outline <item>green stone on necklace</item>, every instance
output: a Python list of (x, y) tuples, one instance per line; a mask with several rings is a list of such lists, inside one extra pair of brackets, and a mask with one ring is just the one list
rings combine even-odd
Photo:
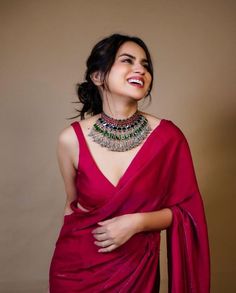
[(108, 149), (112, 151), (116, 151), (121, 152), (129, 150), (141, 144), (143, 140), (147, 137), (151, 130), (147, 119), (137, 110), (132, 116), (126, 119), (115, 119), (102, 112), (101, 117), (97, 119), (90, 132), (88, 136), (92, 137), (93, 141)]

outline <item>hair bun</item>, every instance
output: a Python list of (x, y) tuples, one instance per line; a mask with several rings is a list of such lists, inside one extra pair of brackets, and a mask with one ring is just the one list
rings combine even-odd
[[(83, 113), (91, 114), (92, 113), (94, 115), (102, 112), (102, 102), (100, 94), (97, 88), (98, 87), (94, 85), (92, 81), (84, 81), (86, 82), (78, 83), (77, 86), (77, 93), (79, 100), (83, 105), (81, 112), (81, 116), (82, 120), (84, 118), (84, 114)], [(96, 111), (93, 109), (97, 109)]]

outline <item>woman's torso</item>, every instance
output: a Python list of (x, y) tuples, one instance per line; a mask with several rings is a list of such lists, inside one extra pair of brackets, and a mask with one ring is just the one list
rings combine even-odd
[[(102, 147), (98, 144), (92, 141), (92, 139), (88, 135), (93, 125), (99, 117), (99, 114), (89, 118), (88, 118), (79, 122), (84, 137), (88, 148), (90, 153), (94, 160), (100, 170), (109, 181), (115, 186), (117, 185), (120, 179), (127, 169), (131, 162), (142, 146), (146, 139), (138, 146), (128, 151), (122, 152), (116, 152), (110, 151)], [(79, 142), (74, 131), (71, 133), (74, 141), (73, 145), (75, 149), (72, 154), (74, 168), (78, 170), (79, 146)], [(161, 119), (149, 114), (142, 112), (143, 115), (147, 118), (152, 130), (156, 128), (160, 124)]]
[(110, 151), (96, 143), (88, 136), (92, 126), (99, 117), (99, 115), (80, 121), (81, 122), (76, 121), (70, 124), (74, 127), (72, 134), (73, 144), (73, 150), (72, 155), (74, 167), (76, 171), (76, 176), (75, 185), (77, 192), (77, 207), (84, 211), (88, 211), (103, 205), (122, 185), (122, 180), (124, 181), (125, 177), (128, 176), (131, 168), (135, 168), (135, 164), (139, 159), (140, 151), (142, 148), (148, 137), (150, 137), (154, 129), (157, 129), (160, 124), (161, 120), (149, 114), (143, 113), (148, 120), (152, 130), (140, 145), (128, 151), (122, 152), (114, 152)]

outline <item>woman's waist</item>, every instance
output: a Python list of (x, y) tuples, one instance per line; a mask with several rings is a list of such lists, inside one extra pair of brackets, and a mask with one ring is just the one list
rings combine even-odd
[(77, 259), (79, 259), (82, 266), (86, 266), (88, 264), (93, 265), (97, 265), (108, 261), (118, 259), (116, 260), (127, 262), (130, 258), (135, 262), (137, 259), (137, 264), (144, 256), (147, 257), (156, 256), (159, 254), (160, 246), (160, 233), (156, 231), (148, 232), (141, 232), (134, 235), (126, 242), (112, 251), (108, 252), (97, 252), (101, 248), (94, 243), (95, 239), (96, 240), (93, 236), (92, 231), (94, 227), (87, 228), (82, 230), (71, 227), (70, 231), (64, 232), (58, 240), (57, 244), (58, 248), (60, 247), (69, 248), (68, 254), (70, 254)]

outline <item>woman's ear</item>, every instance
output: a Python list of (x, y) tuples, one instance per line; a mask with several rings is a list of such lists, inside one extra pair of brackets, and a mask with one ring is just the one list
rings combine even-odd
[(92, 73), (90, 76), (91, 79), (96, 86), (101, 86), (103, 83), (101, 79), (102, 74), (101, 73), (100, 71), (95, 71), (97, 72)]

